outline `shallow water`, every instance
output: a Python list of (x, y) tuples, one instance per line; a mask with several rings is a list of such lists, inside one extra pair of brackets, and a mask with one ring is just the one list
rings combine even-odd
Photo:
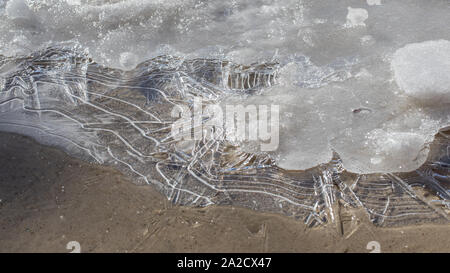
[[(325, 1), (253, 1), (249, 2), (189, 1), (150, 1), (141, 5), (136, 1), (97, 1), (95, 5), (79, 1), (36, 1), (12, 0), (0, 4), (1, 20), (0, 34), (0, 129), (30, 135), (43, 143), (61, 147), (71, 154), (97, 163), (113, 165), (136, 178), (136, 182), (156, 185), (172, 202), (187, 205), (231, 204), (296, 216), (311, 225), (351, 218), (350, 208), (360, 208), (378, 225), (398, 225), (427, 221), (448, 221), (449, 199), (449, 162), (447, 128), (450, 122), (450, 113), (448, 109), (450, 58), (449, 6), (447, 1), (410, 1), (380, 2), (342, 1), (332, 4)], [(183, 105), (195, 111), (195, 101), (200, 97), (206, 105), (280, 105), (279, 147), (273, 151), (259, 151), (253, 141), (230, 141), (222, 138), (191, 141), (175, 141), (170, 129), (176, 120), (170, 113), (174, 107)], [(206, 123), (211, 117), (204, 113), (200, 123)]]

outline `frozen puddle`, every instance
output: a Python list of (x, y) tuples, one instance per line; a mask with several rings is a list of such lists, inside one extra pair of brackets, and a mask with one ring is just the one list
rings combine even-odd
[[(275, 92), (292, 92), (281, 83), (277, 84), (275, 74), (282, 80), (292, 65), (288, 64), (278, 69), (279, 64), (266, 64), (247, 67), (227, 62), (209, 59), (183, 60), (169, 56), (152, 59), (127, 72), (103, 67), (93, 63), (85, 53), (62, 47), (37, 52), (27, 57), (6, 58), (2, 60), (1, 72), (4, 79), (0, 109), (1, 130), (31, 135), (42, 143), (60, 146), (70, 153), (101, 164), (110, 164), (135, 177), (136, 182), (154, 184), (174, 202), (187, 205), (232, 204), (268, 211), (275, 211), (304, 218), (306, 222), (323, 223), (335, 218), (333, 207), (341, 200), (351, 206), (364, 208), (371, 218), (378, 223), (399, 223), (403, 221), (436, 220), (446, 217), (445, 206), (448, 201), (448, 171), (450, 159), (447, 153), (448, 136), (443, 132), (431, 145), (434, 136), (447, 116), (424, 119), (426, 109), (396, 116), (398, 123), (388, 129), (368, 121), (370, 116), (381, 110), (371, 107), (369, 111), (356, 112), (348, 107), (327, 113), (313, 115), (320, 105), (320, 101), (302, 102), (302, 97), (294, 107), (288, 102), (296, 99), (291, 97), (283, 102), (285, 94), (274, 95)], [(223, 140), (174, 141), (171, 135), (171, 125), (175, 120), (168, 110), (176, 104), (190, 107), (194, 97), (201, 97), (208, 103), (239, 98), (247, 102), (271, 99), (281, 105), (281, 113), (294, 112), (288, 118), (281, 116), (280, 149), (267, 153), (249, 151), (247, 143), (240, 145)], [(348, 134), (334, 134), (342, 130), (347, 132), (353, 118), (365, 118), (366, 129), (358, 125), (363, 142)], [(330, 96), (325, 87), (336, 81), (341, 84), (351, 79), (337, 78), (329, 82), (325, 78), (304, 90)], [(425, 187), (434, 194), (430, 201), (416, 193), (414, 186)], [(300, 126), (296, 123), (317, 116), (310, 126)], [(248, 86), (241, 84), (250, 75), (258, 80)], [(339, 105), (344, 105), (351, 97), (340, 97)], [(345, 140), (351, 147), (341, 153), (338, 148), (345, 147)], [(406, 173), (390, 173), (390, 168), (398, 172), (403, 166)], [(388, 125), (394, 120), (389, 112), (386, 118)], [(314, 94), (308, 94), (310, 99), (315, 99)], [(280, 168), (298, 170), (289, 172)], [(289, 120), (299, 115), (295, 122)], [(334, 147), (334, 142), (343, 145)], [(341, 124), (334, 118), (341, 118)]]
[[(75, 156), (101, 164), (113, 165), (134, 178), (137, 183), (154, 185), (175, 204), (206, 206), (212, 204), (242, 206), (294, 216), (311, 225), (346, 221), (351, 227), (363, 211), (376, 225), (401, 225), (423, 222), (448, 222), (450, 203), (450, 126), (450, 34), (446, 26), (450, 19), (450, 6), (438, 3), (428, 4), (412, 1), (346, 1), (333, 5), (325, 1), (259, 1), (225, 4), (220, 1), (168, 1), (141, 5), (136, 1), (97, 1), (95, 6), (78, 0), (65, 2), (12, 0), (0, 4), (0, 44), (0, 130), (30, 135), (42, 143), (60, 147)], [(261, 139), (202, 138), (191, 140), (175, 138), (172, 130), (179, 118), (173, 117), (173, 108), (201, 114), (188, 123), (189, 134), (213, 120), (213, 115), (201, 107), (223, 107), (228, 105), (279, 107), (277, 148), (261, 151)], [(418, 22), (417, 17), (424, 9), (432, 20)], [(260, 124), (250, 122), (249, 135)], [(200, 99), (204, 103), (199, 109), (195, 103)]]

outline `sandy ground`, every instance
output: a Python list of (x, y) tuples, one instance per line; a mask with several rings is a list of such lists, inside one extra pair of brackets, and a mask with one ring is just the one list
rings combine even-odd
[(174, 206), (150, 186), (136, 186), (126, 177), (113, 169), (89, 164), (70, 157), (58, 150), (40, 145), (28, 138), (19, 135), (0, 133), (0, 252), (70, 252), (66, 248), (68, 241), (78, 241), (82, 252), (370, 252), (366, 245), (371, 241), (378, 241), (382, 252), (450, 252), (450, 225), (426, 225), (397, 228), (378, 228), (363, 220), (349, 232), (343, 233), (335, 226), (308, 228), (301, 222), (285, 216), (263, 213), (241, 208), (222, 207), (195, 208)]

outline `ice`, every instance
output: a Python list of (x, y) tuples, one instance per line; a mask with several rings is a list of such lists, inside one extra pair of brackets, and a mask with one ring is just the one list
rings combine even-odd
[(120, 63), (124, 69), (131, 69), (135, 67), (138, 62), (138, 57), (134, 54), (130, 52), (124, 52), (120, 54), (120, 60), (119, 58)]
[[(263, 93), (246, 99), (245, 104), (273, 104), (280, 105), (281, 112), (290, 114), (280, 120), (280, 148), (272, 154), (278, 166), (290, 170), (304, 170), (330, 162), (335, 152), (342, 161), (343, 166), (350, 172), (365, 174), (369, 173), (408, 172), (417, 169), (426, 161), (429, 150), (426, 146), (432, 142), (435, 134), (450, 123), (448, 111), (434, 113), (432, 108), (422, 108), (409, 98), (402, 95), (395, 83), (380, 81), (366, 69), (353, 72), (356, 76), (352, 77), (352, 62), (335, 67), (331, 65), (319, 67), (307, 59), (300, 59), (295, 63), (289, 63), (280, 69), (277, 85), (266, 89)], [(226, 103), (235, 103), (232, 99)], [(387, 63), (385, 69), (390, 69)], [(327, 70), (329, 74), (322, 73)]]
[(5, 10), (6, 16), (7, 16), (12, 19), (21, 19), (25, 20), (26, 19), (30, 19), (34, 17), (32, 12), (27, 4), (26, 0), (14, 0), (12, 1), (8, 1), (6, 4)]
[(450, 103), (450, 41), (444, 40), (438, 40), (436, 41), (428, 41), (420, 43), (415, 43), (409, 44), (396, 51), (393, 57), (392, 68), (395, 74), (395, 79), (400, 88), (409, 96), (416, 98), (425, 103)]
[[(446, 1), (400, 0), (396, 1), (262, 0), (225, 1), (181, 0), (150, 1), (128, 0), (70, 0), (10, 0), (0, 2), (0, 129), (30, 135), (43, 143), (58, 146), (76, 156), (102, 164), (112, 165), (134, 178), (134, 182), (154, 184), (174, 203), (202, 206), (213, 204), (241, 205), (260, 210), (279, 212), (304, 219), (308, 224), (338, 220), (335, 205), (362, 208), (376, 224), (385, 225), (447, 218), (441, 207), (448, 208), (448, 157), (450, 114), (449, 107), (449, 34), (450, 7)], [(192, 107), (192, 102), (201, 97), (209, 104), (280, 105), (280, 142), (277, 151), (262, 152), (258, 141), (174, 141), (168, 133), (174, 118), (168, 115), (174, 105)], [(420, 194), (423, 186), (433, 193), (430, 198)]]
[(348, 7), (347, 21), (345, 25), (347, 27), (351, 28), (353, 27), (366, 26), (364, 22), (369, 17), (368, 13), (366, 9)]
[[(318, 67), (306, 58), (296, 58), (297, 62), (288, 64), (281, 68), (276, 64), (255, 64), (242, 71), (242, 65), (211, 59), (185, 60), (171, 56), (163, 56), (146, 61), (133, 70), (125, 71), (103, 67), (93, 62), (87, 51), (72, 44), (36, 52), (27, 57), (1, 59), (0, 72), (5, 81), (0, 94), (0, 129), (32, 136), (42, 143), (61, 147), (71, 154), (97, 163), (111, 165), (133, 177), (136, 183), (153, 184), (174, 203), (201, 206), (213, 204), (232, 204), (260, 210), (278, 212), (304, 219), (308, 225), (334, 223), (343, 209), (336, 211), (337, 202), (345, 202), (350, 207), (361, 207), (374, 223), (381, 225), (399, 225), (413, 222), (446, 220), (446, 214), (433, 203), (446, 205), (450, 197), (444, 185), (438, 179), (445, 181), (448, 167), (446, 149), (450, 143), (446, 138), (435, 144), (432, 160), (422, 167), (409, 173), (361, 175), (355, 166), (385, 169), (396, 169), (405, 166), (405, 159), (417, 154), (428, 155), (428, 149), (419, 150), (423, 142), (432, 142), (423, 136), (441, 125), (421, 111), (408, 111), (396, 116), (389, 115), (385, 125), (361, 126), (376, 108), (370, 105), (357, 112), (360, 122), (352, 128), (362, 131), (353, 134), (350, 119), (355, 113), (347, 107), (361, 102), (343, 88), (338, 88), (341, 94), (329, 101), (337, 85), (350, 81), (348, 71), (353, 63), (343, 63)], [(172, 141), (170, 126), (175, 121), (168, 110), (175, 105), (192, 106), (193, 99), (200, 97), (209, 103), (240, 101), (248, 103), (265, 102), (269, 99), (283, 106), (282, 125), (283, 131), (279, 157), (255, 151), (244, 143), (230, 143), (222, 139), (186, 141)], [(429, 188), (442, 199), (425, 200), (411, 188), (416, 184)], [(245, 75), (249, 71), (267, 80), (255, 85), (245, 85)], [(363, 137), (367, 134), (368, 154), (361, 154), (361, 145), (366, 145)], [(360, 73), (359, 80), (373, 79), (373, 73)], [(280, 166), (294, 169), (311, 168), (301, 172), (285, 172)], [(300, 71), (306, 72), (301, 79), (295, 76)], [(269, 76), (279, 74), (279, 83)], [(423, 157), (415, 159), (421, 165)], [(344, 170), (354, 170), (358, 173), (350, 173)], [(334, 111), (328, 112), (335, 103)], [(366, 130), (380, 127), (384, 129)]]
[[(387, 132), (379, 129), (375, 129), (367, 134), (368, 143), (374, 151), (373, 156), (370, 160), (374, 165), (385, 164), (384, 169), (391, 168), (391, 165), (403, 162), (406, 157), (412, 161), (417, 159), (421, 164), (427, 159), (427, 153), (421, 154), (426, 140), (422, 135), (416, 133), (402, 132)], [(402, 169), (402, 166), (398, 167)]]
[[(444, 39), (442, 23), (448, 21), (448, 5), (442, 1), (429, 5), (420, 0), (406, 1), (390, 1), (378, 6), (370, 6), (361, 1), (344, 0), (337, 3), (321, 0), (257, 0), (231, 1), (169, 0), (163, 1), (115, 0), (79, 1), (39, 0), (8, 0), (4, 6), (0, 6), (0, 54), (10, 56), (19, 53), (30, 53), (37, 49), (47, 47), (49, 43), (76, 41), (89, 50), (95, 61), (109, 67), (124, 68), (120, 62), (120, 53), (129, 52), (144, 60), (166, 53), (168, 48), (180, 55), (192, 57), (230, 58), (239, 63), (251, 63), (285, 58), (296, 53), (306, 54), (319, 64), (331, 63), (335, 58), (362, 54), (366, 54), (366, 50), (375, 53), (392, 47), (396, 49), (408, 43), (429, 40)], [(368, 35), (372, 36), (371, 44), (361, 49), (360, 39)], [(28, 43), (19, 44), (13, 42), (16, 36), (27, 38)], [(358, 27), (341, 29), (347, 22), (348, 14), (350, 25)], [(421, 22), (416, 18), (432, 18)], [(371, 28), (364, 30), (362, 23)], [(137, 65), (139, 61), (130, 64)]]
[(381, 5), (381, 0), (367, 0), (367, 4), (371, 6), (376, 5)]

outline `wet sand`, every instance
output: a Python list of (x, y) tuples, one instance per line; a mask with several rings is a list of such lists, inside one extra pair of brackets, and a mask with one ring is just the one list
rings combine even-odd
[(218, 207), (196, 208), (175, 206), (150, 186), (138, 186), (132, 183), (129, 178), (111, 168), (91, 164), (75, 159), (56, 149), (40, 145), (29, 138), (13, 134), (0, 133), (0, 252), (70, 252), (66, 248), (67, 242), (74, 241), (80, 242), (81, 252), (370, 252), (366, 245), (371, 241), (378, 241), (382, 252), (450, 252), (450, 225), (432, 224), (394, 228), (377, 228), (363, 217), (353, 226), (343, 231), (340, 224), (331, 224), (325, 227), (307, 228), (301, 221), (285, 216), (253, 211), (248, 209), (232, 207)]

